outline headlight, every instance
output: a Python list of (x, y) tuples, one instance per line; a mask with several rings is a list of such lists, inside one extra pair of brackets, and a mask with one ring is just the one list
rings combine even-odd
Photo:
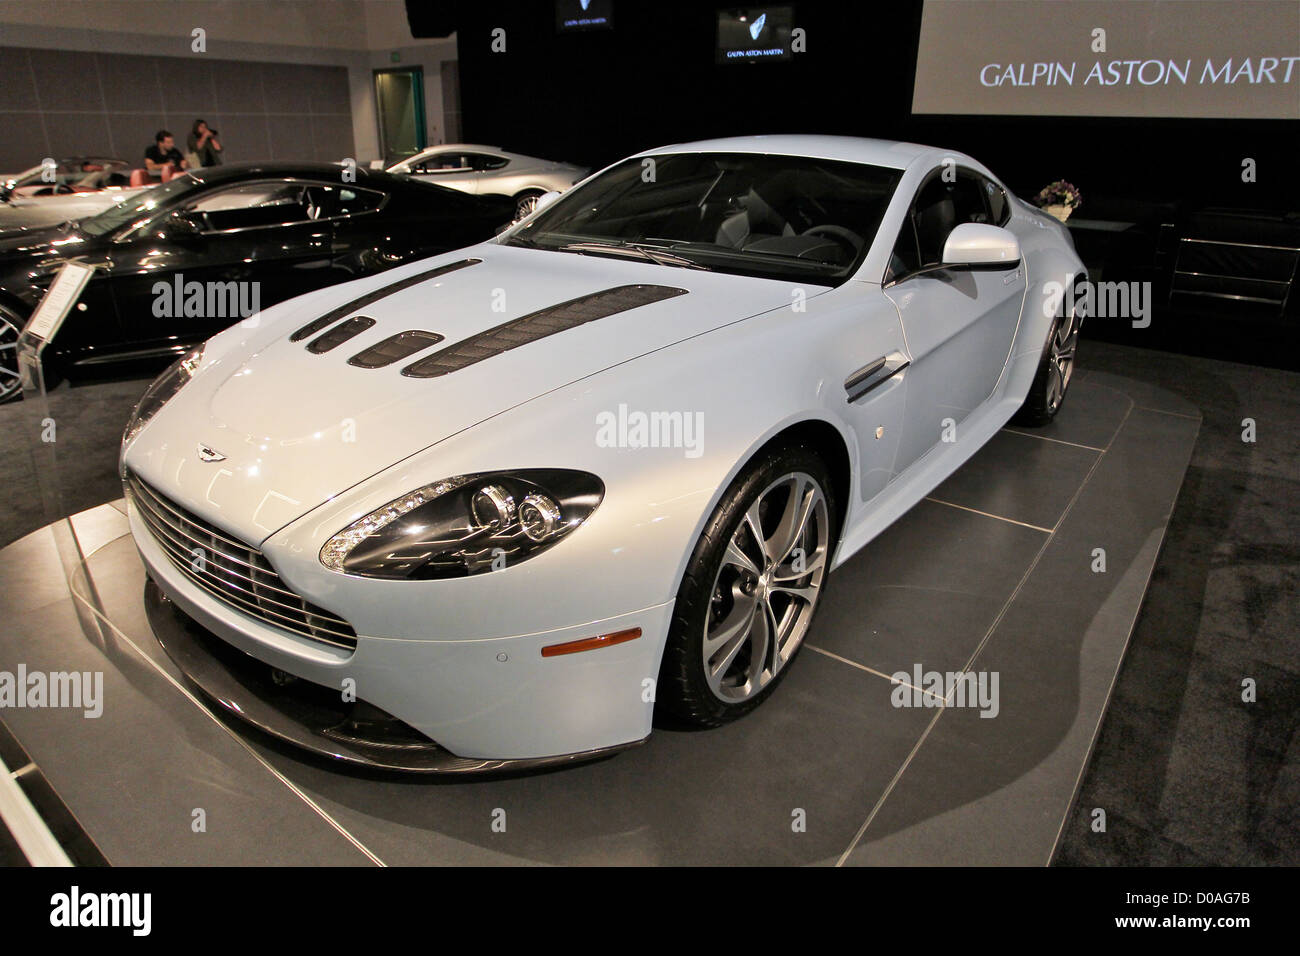
[(199, 366), (204, 352), (201, 346), (176, 361), (154, 380), (133, 409), (122, 439), (123, 453), (131, 441), (155, 414), (191, 379)]
[(549, 549), (581, 525), (592, 514), (603, 498), (604, 484), (594, 475), (572, 470), (536, 469), (458, 476), (424, 486), (375, 510), (333, 536), (320, 551), (321, 564), (334, 571), (368, 577), (419, 580), (466, 576), (509, 567)]

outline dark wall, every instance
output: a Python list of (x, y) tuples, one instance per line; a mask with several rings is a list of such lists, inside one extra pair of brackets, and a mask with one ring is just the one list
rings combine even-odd
[[(1293, 169), (1298, 124), (1281, 121), (1138, 120), (1040, 117), (911, 117), (910, 106), (921, 6), (919, 2), (863, 3), (797, 2), (795, 22), (806, 30), (808, 51), (787, 62), (718, 65), (714, 55), (716, 12), (725, 2), (670, 0), (615, 0), (615, 30), (556, 36), (553, 4), (545, 0), (500, 0), (491, 4), (456, 4), (465, 139), (597, 166), (646, 147), (715, 136), (772, 132), (810, 132), (908, 139), (965, 151), (982, 160), (1023, 196), (1058, 178), (1069, 179), (1094, 201), (1094, 214), (1108, 196), (1300, 210), (1300, 189)], [(1241, 162), (1246, 156), (1257, 160), (1258, 182), (1241, 183)], [(491, 52), (492, 29), (506, 29), (506, 53)]]
[(161, 127), (172, 131), (182, 153), (194, 119), (203, 118), (220, 133), (225, 162), (283, 159), (334, 161), (355, 154), (347, 70), (339, 66), (246, 62), (193, 56), (175, 57), (0, 47), (0, 129), (0, 171), (15, 172), (39, 164), (43, 158), (88, 155), (120, 157), (143, 165), (143, 153)]

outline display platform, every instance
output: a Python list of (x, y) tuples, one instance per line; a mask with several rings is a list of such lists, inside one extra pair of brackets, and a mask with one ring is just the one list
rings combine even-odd
[[(1006, 428), (949, 480), (834, 575), (807, 647), (776, 694), (754, 713), (722, 729), (692, 733), (658, 727), (645, 745), (592, 764), (501, 779), (446, 780), (349, 770), (296, 751), (210, 709), (162, 651), (145, 615), (145, 578), (119, 501), (74, 515), (0, 550), (0, 670), (103, 672), (103, 713), (94, 718), (72, 709), (3, 709), (0, 719), (111, 864), (1048, 864), (1071, 808), (1198, 435), (1201, 415), (1183, 399), (1133, 380), (1081, 370), (1057, 421), (1043, 429)], [(997, 679), (996, 707), (961, 706), (909, 689), (904, 707), (890, 674), (975, 671)], [(76, 541), (70, 587), (60, 559), (59, 534)]]

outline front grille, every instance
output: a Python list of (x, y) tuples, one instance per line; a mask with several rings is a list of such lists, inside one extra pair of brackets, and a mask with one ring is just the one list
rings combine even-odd
[(156, 542), (163, 548), (175, 566), (197, 585), (233, 607), (268, 624), (323, 643), (350, 650), (356, 647), (356, 632), (348, 622), (296, 595), (273, 569), (261, 551), (225, 535), (200, 518), (154, 491), (133, 474), (127, 475), (126, 488)]

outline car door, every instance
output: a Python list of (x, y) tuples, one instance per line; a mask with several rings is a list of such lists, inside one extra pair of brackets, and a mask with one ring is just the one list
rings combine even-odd
[(249, 313), (330, 283), (332, 226), (326, 213), (312, 202), (308, 184), (293, 180), (267, 179), (236, 184), (202, 193), (180, 208), (126, 237), (118, 259), (131, 261), (130, 273), (117, 279), (114, 290), (125, 336), (134, 349), (165, 348), (201, 341), (244, 318)]
[(907, 395), (910, 387), (905, 339), (898, 313), (875, 285), (850, 281), (836, 294), (845, 305), (845, 312), (834, 321), (826, 361), (828, 387), (834, 388), (842, 413), (857, 437), (859, 486), (858, 497), (863, 504), (883, 490), (899, 471), (898, 456), (902, 438)]
[(393, 198), (383, 190), (352, 185), (318, 183), (311, 186), (311, 201), (327, 215), (331, 226), (331, 252), (332, 268), (337, 281), (389, 268), (419, 256), (412, 253), (420, 244), (412, 244), (410, 233), (425, 224), (418, 222), (407, 223), (404, 209), (394, 209), (390, 204)]
[(991, 222), (989, 201), (979, 175), (971, 170), (948, 166), (936, 168), (922, 184), (899, 233), (883, 290), (898, 309), (907, 342), (910, 359), (907, 422), (899, 453), (900, 471), (942, 441), (953, 441), (962, 422), (989, 398), (1004, 370), (1019, 321), (1026, 288), (1026, 272), (1021, 262), (1007, 268), (978, 270), (941, 267), (943, 246), (952, 229), (965, 222)]

